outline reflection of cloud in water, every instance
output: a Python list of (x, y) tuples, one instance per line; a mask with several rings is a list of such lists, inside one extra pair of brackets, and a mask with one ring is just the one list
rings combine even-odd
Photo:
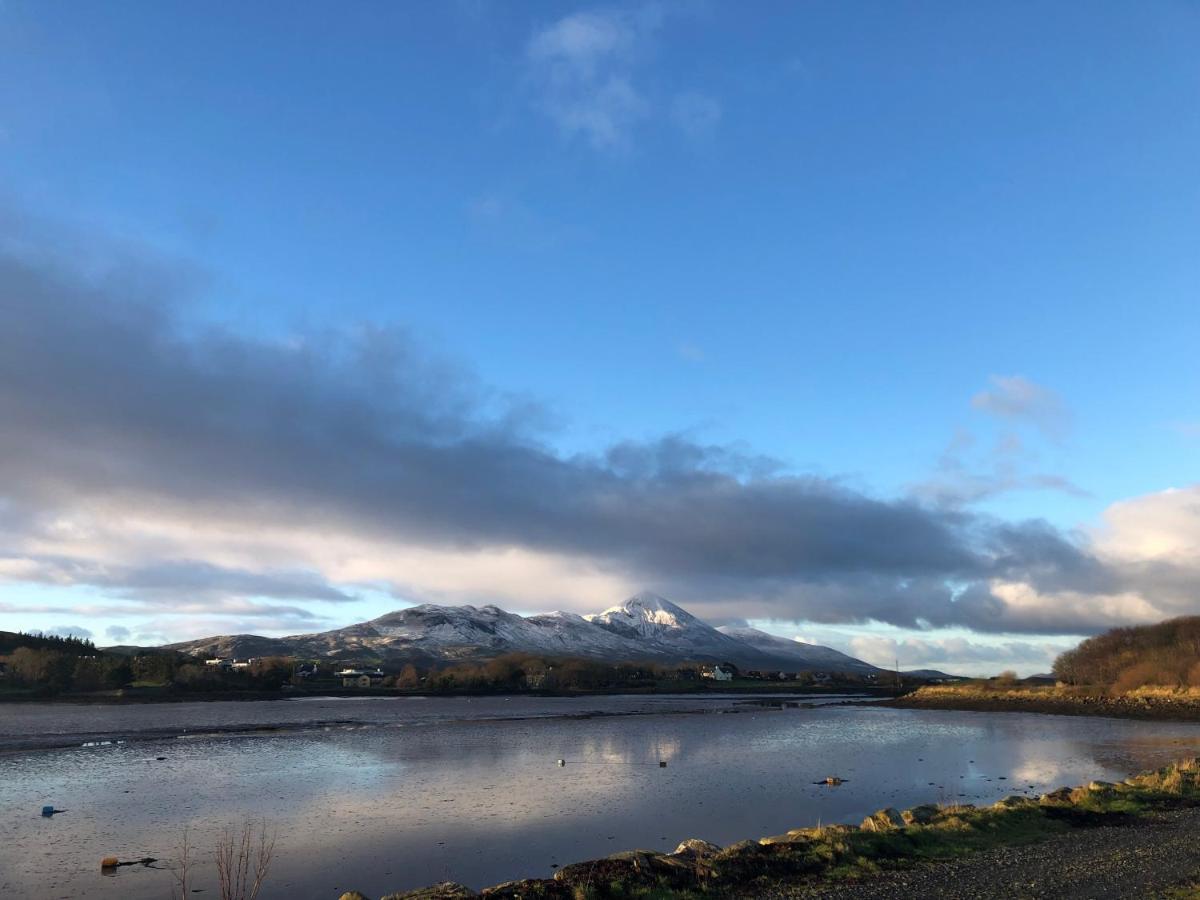
[[(162, 897), (170, 886), (149, 876), (75, 882), (97, 857), (111, 853), (168, 857), (181, 826), (189, 821), (200, 844), (249, 813), (281, 824), (275, 885), (333, 897), (352, 887), (372, 895), (451, 878), (480, 886), (629, 847), (670, 848), (684, 837), (702, 837), (722, 843), (822, 821), (853, 821), (885, 804), (901, 807), (937, 799), (984, 803), (1035, 784), (1036, 790), (1152, 767), (1200, 746), (1200, 728), (1193, 725), (1027, 715), (829, 708), (745, 711), (736, 715), (642, 716), (442, 723), (408, 727), (341, 728), (275, 737), (174, 741), (130, 747), (0, 758), (0, 874), (14, 895), (44, 890), (46, 858), (55, 862), (55, 894), (110, 898)], [(81, 811), (50, 824), (13, 819), (16, 798), (32, 798)], [(830, 773), (849, 779), (837, 789), (812, 784)], [(644, 701), (604, 698), (610, 706)], [(424, 706), (438, 716), (440, 700)]]

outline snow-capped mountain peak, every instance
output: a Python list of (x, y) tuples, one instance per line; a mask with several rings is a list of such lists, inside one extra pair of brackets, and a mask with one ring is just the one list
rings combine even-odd
[(696, 618), (678, 606), (658, 595), (648, 592), (643, 592), (633, 596), (621, 604), (609, 608), (600, 613), (584, 616), (587, 620), (612, 630), (631, 631), (645, 637), (660, 636), (666, 629), (681, 629), (700, 623)]
[(366, 622), (323, 633), (274, 638), (242, 635), (189, 642), (172, 646), (195, 654), (242, 655), (291, 655), (314, 658), (434, 661), (489, 658), (515, 652), (619, 661), (728, 661), (749, 669), (787, 669), (874, 670), (869, 665), (828, 648), (794, 642), (751, 629), (715, 629), (672, 602), (645, 591), (599, 614), (584, 616), (562, 611), (532, 616), (517, 615), (490, 604), (480, 607), (425, 604), (391, 612)]

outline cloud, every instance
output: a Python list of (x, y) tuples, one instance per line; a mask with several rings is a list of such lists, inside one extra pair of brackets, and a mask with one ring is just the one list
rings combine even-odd
[(1062, 439), (1069, 425), (1069, 413), (1058, 394), (1020, 375), (1006, 376), (993, 375), (991, 379), (991, 387), (976, 394), (972, 399), (972, 407), (1000, 418), (1031, 423), (1052, 439)]
[(685, 92), (676, 96), (672, 104), (671, 111), (672, 120), (684, 135), (693, 140), (705, 140), (711, 137), (722, 117), (722, 106), (716, 99), (696, 92)]
[(1010, 668), (1024, 672), (1049, 671), (1055, 657), (1070, 646), (1051, 642), (1004, 641), (997, 643), (980, 642), (961, 637), (931, 639), (916, 637), (898, 639), (894, 637), (861, 635), (848, 640), (848, 652), (877, 666), (890, 669), (898, 662), (901, 669), (935, 668), (955, 674), (984, 672), (993, 673)]
[(835, 623), (877, 621), (918, 628), (959, 626), (994, 632), (1080, 633), (1196, 608), (1189, 590), (1200, 570), (1197, 488), (1117, 506), (1097, 533), (1065, 534), (1040, 521), (1013, 522), (908, 498), (874, 498), (832, 479), (794, 474), (774, 459), (673, 434), (570, 455), (554, 451), (538, 405), (490, 390), (464, 369), (427, 356), (401, 331), (372, 327), (270, 340), (184, 322), (180, 283), (131, 263), (80, 272), (55, 257), (22, 252), (0, 258), (0, 579), (92, 587), (109, 599), (54, 608), (76, 615), (137, 615), (149, 634), (197, 629), (318, 630), (326, 613), (369, 589), (408, 599), (491, 602), (529, 611), (557, 607), (591, 611), (645, 585), (713, 616)]
[(536, 32), (527, 44), (526, 57), (540, 107), (567, 137), (581, 137), (598, 150), (623, 150), (629, 147), (633, 127), (649, 114), (650, 104), (633, 82), (641, 44), (656, 25), (656, 20), (617, 11), (594, 11), (571, 14)]
[[(1066, 476), (1037, 470), (1038, 462), (1037, 454), (1028, 448), (1019, 434), (1009, 430), (1000, 433), (990, 448), (981, 450), (975, 437), (969, 430), (959, 427), (943, 451), (931, 476), (910, 486), (912, 495), (943, 506), (954, 506), (978, 503), (1006, 493), (1021, 491), (1052, 491), (1076, 498), (1089, 497), (1089, 493)], [(978, 408), (981, 395), (977, 394), (971, 402)]]
[(106, 626), (105, 633), (109, 639), (119, 642), (124, 642), (128, 640), (132, 632), (127, 627), (116, 625)]

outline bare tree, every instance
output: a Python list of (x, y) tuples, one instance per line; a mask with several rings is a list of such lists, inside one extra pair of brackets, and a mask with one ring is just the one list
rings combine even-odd
[(267, 875), (273, 856), (276, 840), (276, 832), (269, 833), (265, 820), (256, 825), (248, 819), (239, 832), (230, 828), (224, 831), (215, 855), (221, 900), (256, 900)]
[(189, 828), (185, 826), (181, 839), (176, 848), (177, 862), (169, 867), (177, 885), (172, 890), (172, 900), (188, 900), (190, 892), (190, 874), (191, 856), (190, 835)]

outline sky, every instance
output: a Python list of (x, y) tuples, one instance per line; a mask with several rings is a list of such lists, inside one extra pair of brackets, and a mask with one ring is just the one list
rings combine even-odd
[(1186, 1), (1143, 4), (723, 3), (126, 3), (111, 5), (5, 0), (0, 6), (0, 628), (86, 634), (100, 643), (157, 643), (221, 633), (295, 634), (342, 626), (418, 602), (496, 604), (516, 612), (598, 611), (649, 588), (716, 624), (737, 622), (836, 647), (876, 663), (967, 672), (1046, 671), (1056, 653), (1098, 630), (1200, 612), (1200, 114), (1200, 6)]

